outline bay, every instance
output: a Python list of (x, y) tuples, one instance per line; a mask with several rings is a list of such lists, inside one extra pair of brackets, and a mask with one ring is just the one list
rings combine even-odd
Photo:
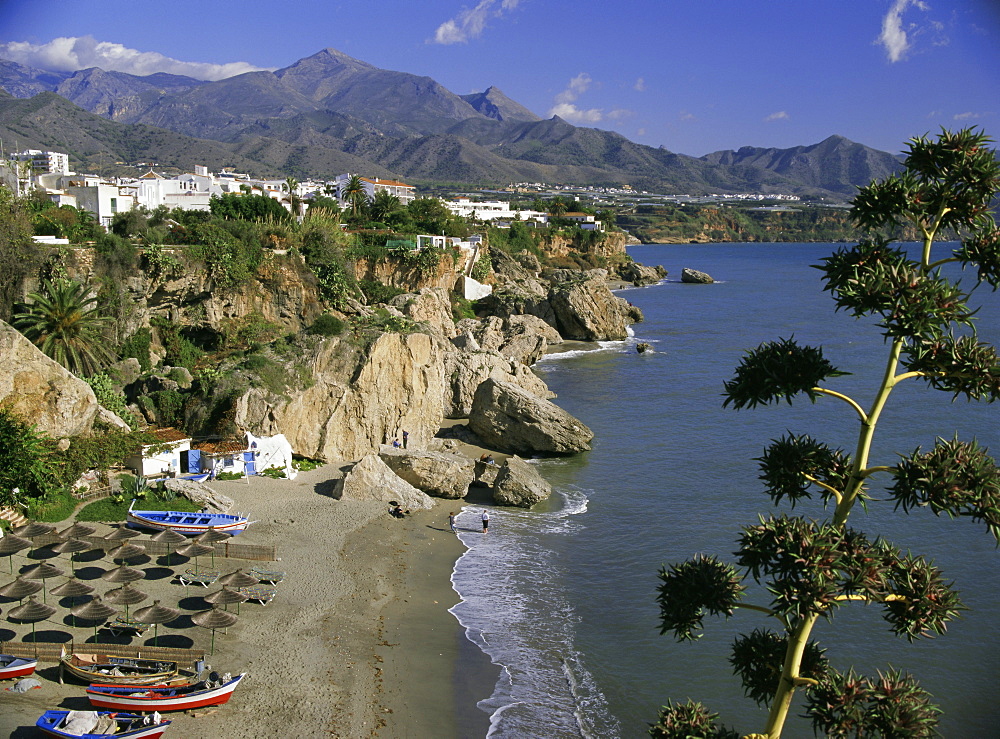
[[(589, 425), (596, 433), (593, 451), (572, 457), (536, 461), (558, 494), (532, 511), (492, 509), (489, 535), (478, 533), (478, 508), (459, 514), (460, 535), (470, 548), (456, 566), (452, 581), (463, 601), (453, 609), (470, 639), (503, 668), (495, 693), (479, 705), (492, 716), (491, 737), (640, 737), (666, 700), (700, 700), (742, 733), (762, 728), (764, 713), (745, 697), (726, 663), (735, 634), (769, 626), (766, 617), (742, 611), (729, 621), (707, 618), (704, 637), (692, 644), (659, 635), (655, 599), (658, 568), (703, 552), (731, 560), (740, 528), (775, 510), (763, 493), (754, 460), (770, 440), (789, 432), (810, 434), (834, 446), (852, 449), (857, 422), (847, 405), (831, 399), (740, 411), (722, 408), (722, 387), (746, 350), (781, 336), (824, 347), (825, 356), (850, 374), (829, 384), (866, 405), (882, 372), (886, 350), (876, 327), (836, 312), (812, 266), (838, 246), (830, 244), (717, 244), (709, 245), (646, 245), (628, 250), (638, 262), (664, 265), (671, 273), (666, 283), (619, 293), (645, 312), (630, 341), (605, 343), (589, 351), (549, 355), (534, 368), (558, 395), (557, 403)], [(877, 607), (843, 607), (813, 632), (836, 667), (869, 673), (894, 667), (914, 673), (946, 712), (941, 727), (944, 736), (997, 736), (1000, 635), (1000, 555), (982, 525), (936, 517), (925, 509), (905, 515), (878, 501), (852, 515), (850, 525), (933, 559), (956, 584), (969, 611), (944, 636), (910, 644), (891, 635)], [(896, 389), (880, 424), (872, 462), (892, 464), (897, 454), (931, 446), (937, 436), (975, 438), (998, 454), (1000, 442), (997, 406), (961, 401), (911, 380)], [(973, 301), (986, 304), (978, 317), (981, 338), (1000, 342), (1000, 296), (980, 286)], [(674, 281), (684, 266), (706, 271), (720, 281), (713, 285), (685, 285)], [(792, 718), (786, 736), (811, 736), (813, 730), (802, 718)], [(817, 519), (827, 515), (818, 502), (805, 502), (794, 512)], [(649, 342), (655, 351), (640, 355), (634, 348), (637, 341)]]

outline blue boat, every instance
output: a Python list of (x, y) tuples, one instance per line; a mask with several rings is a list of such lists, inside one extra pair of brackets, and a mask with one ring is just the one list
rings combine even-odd
[(104, 711), (85, 711), (47, 710), (36, 722), (36, 727), (49, 736), (82, 739), (105, 739), (126, 737), (130, 739), (154, 739), (161, 737), (171, 722), (160, 718), (159, 714), (144, 716), (136, 714)]
[(135, 501), (133, 500), (126, 517), (129, 526), (157, 530), (171, 529), (186, 535), (199, 535), (212, 529), (227, 534), (236, 535), (244, 531), (251, 522), (246, 516), (217, 513), (198, 513), (171, 511), (150, 511), (133, 509)]

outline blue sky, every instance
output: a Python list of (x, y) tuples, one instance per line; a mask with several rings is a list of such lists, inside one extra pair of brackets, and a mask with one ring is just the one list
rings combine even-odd
[(908, 138), (947, 127), (978, 126), (1000, 139), (1000, 2), (994, 0), (638, 0), (554, 2), (550, 0), (384, 0), (380, 2), (315, 0), (171, 0), (0, 0), (0, 57), (47, 69), (72, 69), (96, 66), (141, 74), (164, 70), (212, 79), (257, 68), (276, 69), (330, 46), (377, 67), (429, 76), (459, 95), (495, 86), (543, 118), (556, 113), (575, 124), (617, 131), (634, 141), (694, 156), (743, 146), (784, 147), (814, 144), (835, 133), (885, 151), (898, 152)]

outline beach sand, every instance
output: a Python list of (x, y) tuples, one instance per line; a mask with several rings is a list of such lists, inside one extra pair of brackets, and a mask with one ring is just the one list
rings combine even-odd
[[(329, 495), (340, 466), (332, 464), (301, 474), (293, 481), (256, 477), (246, 481), (212, 482), (214, 488), (235, 500), (233, 511), (248, 513), (256, 522), (237, 540), (277, 546), (280, 561), (259, 565), (288, 572), (276, 598), (265, 607), (249, 602), (242, 605), (238, 624), (216, 635), (215, 654), (206, 660), (217, 672), (249, 672), (228, 704), (199, 717), (175, 712), (168, 736), (248, 738), (269, 737), (484, 737), (489, 729), (488, 716), (474, 705), (491, 694), (497, 670), (470, 644), (448, 609), (458, 601), (450, 581), (455, 562), (466, 548), (448, 528), (448, 511), (459, 510), (465, 501), (437, 500), (435, 508), (400, 520), (390, 517), (383, 503), (333, 500)], [(89, 708), (80, 684), (58, 685), (58, 667), (40, 663), (41, 688), (22, 695), (0, 691), (0, 736), (35, 736), (34, 722), (46, 708)], [(195, 596), (212, 592), (195, 586), (187, 592), (169, 577), (137, 583), (145, 592), (169, 605), (189, 606), (188, 613), (207, 607)], [(62, 622), (63, 611), (36, 626), (41, 631), (69, 632), (78, 643), (92, 637), (92, 628), (75, 629)], [(197, 627), (182, 630), (197, 648), (209, 649), (211, 632)], [(4, 620), (5, 638), (22, 641), (31, 627)], [(254, 563), (216, 558), (217, 570), (249, 569)], [(98, 593), (114, 587), (97, 579)], [(14, 556), (15, 568), (26, 563), (25, 557)], [(171, 630), (160, 627), (161, 640)], [(93, 564), (108, 567), (106, 559)]]

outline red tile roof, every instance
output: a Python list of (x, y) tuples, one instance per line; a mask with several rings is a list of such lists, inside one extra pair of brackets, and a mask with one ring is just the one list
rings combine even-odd
[(192, 439), (189, 435), (177, 429), (171, 427), (152, 429), (147, 431), (161, 443), (169, 443)]
[(242, 452), (247, 449), (246, 442), (241, 440), (225, 440), (216, 442), (199, 442), (194, 444), (194, 448), (201, 450), (203, 454), (212, 455), (225, 455)]

